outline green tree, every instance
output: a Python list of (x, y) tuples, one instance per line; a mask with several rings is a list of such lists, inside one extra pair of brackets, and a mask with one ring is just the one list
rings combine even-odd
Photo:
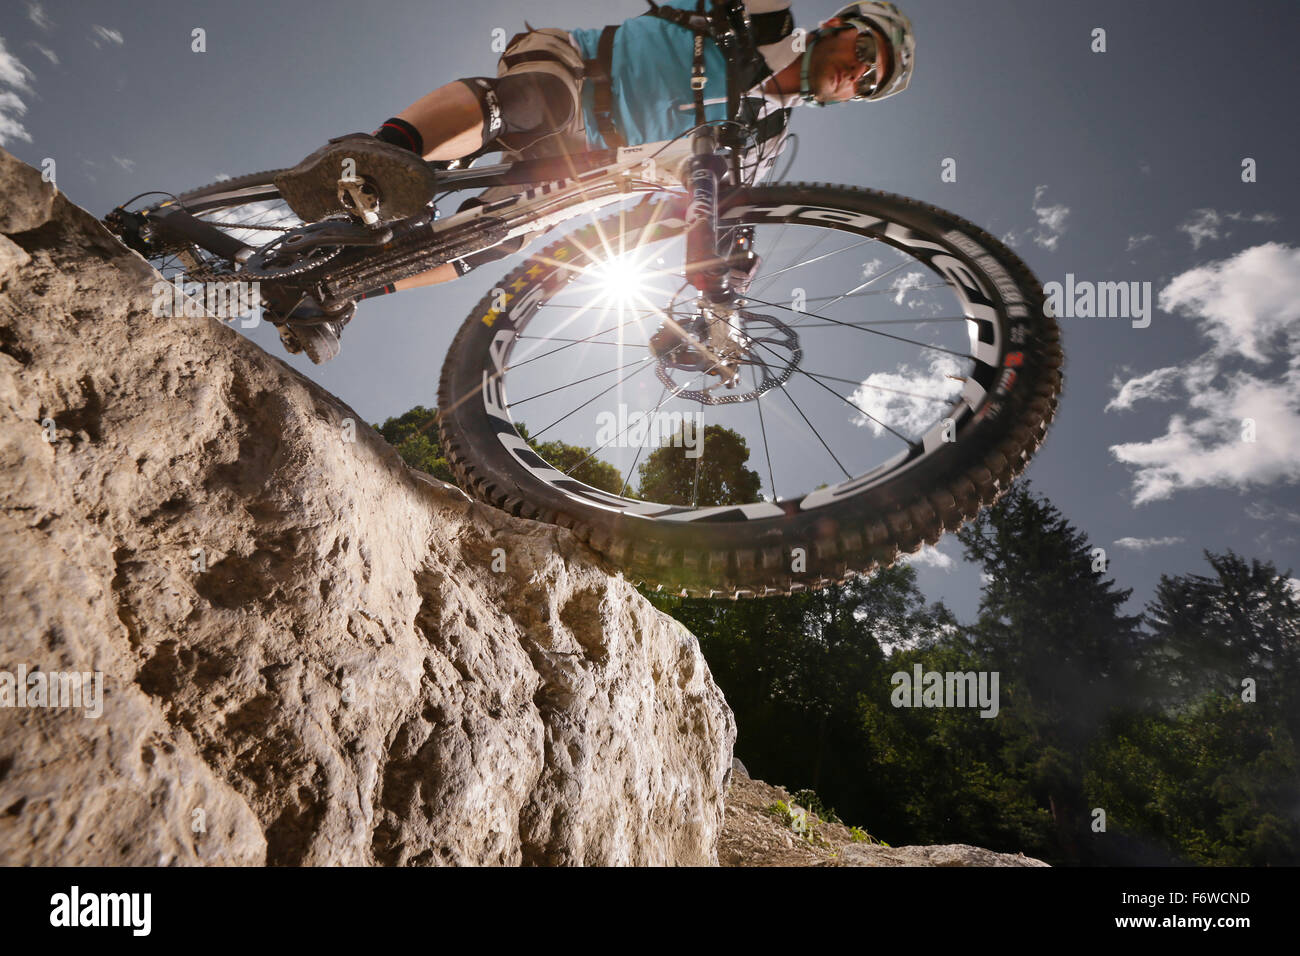
[(1067, 860), (1082, 863), (1089, 852), (1090, 824), (1082, 786), (1083, 755), (1113, 706), (1130, 706), (1140, 692), (1137, 661), (1147, 650), (1148, 641), (1141, 629), (1142, 618), (1121, 613), (1132, 589), (1118, 589), (1097, 562), (1086, 536), (1071, 525), (1051, 502), (1033, 493), (1027, 480), (1015, 483), (998, 503), (957, 534), (969, 559), (982, 563), (985, 577), (978, 620), (970, 631), (975, 652), (988, 668), (999, 671), (1004, 702), (1000, 716), (1017, 764), (1028, 768), (1027, 786), (1053, 817), (1058, 851)]
[[(1272, 563), (1250, 562), (1230, 550), (1224, 555), (1207, 551), (1203, 553), (1215, 574), (1162, 575), (1148, 613), (1161, 656), (1159, 671), (1173, 698), (1195, 701), (1211, 690), (1235, 695), (1241, 692), (1243, 678), (1255, 680), (1261, 705), (1295, 715), (1300, 700), (1300, 606), (1289, 582), (1291, 572), (1280, 573)], [(1300, 726), (1293, 725), (1292, 733), (1300, 733)]]
[[(395, 448), (406, 463), (411, 466), (448, 482), (456, 481), (442, 449), (437, 428), (437, 409), (415, 406), (399, 417), (387, 419), (384, 424), (374, 426), (384, 439)], [(560, 470), (573, 475), (578, 480), (597, 488), (618, 494), (622, 481), (617, 469), (593, 456), (590, 449), (571, 445), (560, 441), (538, 442), (531, 438), (525, 425), (521, 423), (516, 427), (533, 448), (544, 459)]]
[(639, 496), (648, 501), (666, 504), (709, 506), (753, 503), (760, 500), (761, 479), (758, 473), (746, 467), (749, 457), (748, 443), (733, 429), (712, 425), (704, 428), (698, 457), (688, 457), (684, 443), (675, 439), (672, 444), (655, 449), (639, 468)]
[(1144, 852), (1143, 862), (1162, 862), (1160, 851), (1174, 855), (1174, 861), (1210, 865), (1300, 865), (1300, 765), (1295, 738), (1262, 707), (1220, 694), (1210, 694), (1176, 715), (1137, 713), (1117, 717), (1110, 732), (1093, 747), (1084, 784), (1090, 801), (1107, 811), (1108, 841), (1121, 840)]
[(390, 417), (382, 425), (373, 425), (383, 438), (396, 449), (398, 453), (408, 465), (443, 480), (454, 483), (455, 478), (443, 452), (437, 430), (437, 410), (418, 405), (398, 417)]

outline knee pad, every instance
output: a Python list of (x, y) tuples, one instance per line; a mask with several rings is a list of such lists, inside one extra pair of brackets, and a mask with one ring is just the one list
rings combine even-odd
[(497, 78), (476, 77), (460, 80), (477, 96), (484, 118), (483, 141), (484, 148), (500, 138), (509, 139), (509, 149), (522, 149), (529, 142), (564, 129), (571, 123), (575, 106), (572, 95), (564, 82), (552, 74), (538, 71), (530, 71)]

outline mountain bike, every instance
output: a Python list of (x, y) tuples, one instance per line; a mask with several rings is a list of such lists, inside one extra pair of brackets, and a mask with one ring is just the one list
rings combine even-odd
[[(1043, 441), (1062, 387), (1060, 332), (1031, 270), (1004, 244), (966, 220), (920, 201), (859, 187), (801, 183), (748, 184), (739, 159), (749, 129), (731, 121), (701, 124), (675, 141), (439, 171), (440, 192), (420, 214), (394, 223), (365, 223), (365, 210), (315, 223), (294, 218), (272, 184), (278, 169), (234, 178), (131, 209), (120, 205), (104, 222), (163, 271), (200, 282), (257, 281), (264, 301), (282, 316), (309, 294), (326, 306), (502, 242), (570, 227), (499, 280), (465, 320), (445, 358), (437, 398), (441, 444), (462, 488), (515, 515), (567, 527), (634, 580), (686, 595), (748, 597), (816, 588), (882, 567), (956, 529), (999, 498)], [(512, 186), (512, 196), (442, 217), (437, 205), (453, 194), (495, 186)], [(340, 190), (364, 205), (367, 185), (341, 169)]]

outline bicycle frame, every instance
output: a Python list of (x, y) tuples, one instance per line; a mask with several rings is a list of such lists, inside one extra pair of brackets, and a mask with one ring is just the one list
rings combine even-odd
[[(683, 208), (688, 231), (688, 276), (714, 302), (726, 297), (725, 269), (715, 243), (719, 191), (729, 166), (713, 126), (697, 128), (690, 138), (458, 170), (442, 170), (437, 174), (446, 188), (437, 199), (465, 190), (501, 186), (524, 186), (518, 193), (438, 219), (432, 209), (418, 217), (390, 225), (394, 235), (360, 237), (354, 242), (342, 241), (346, 253), (317, 270), (278, 281), (285, 288), (315, 287), (322, 296), (333, 299), (356, 295), (516, 237), (539, 235), (569, 220), (616, 203), (635, 192), (689, 189)], [(190, 213), (203, 211), (201, 204), (192, 210), (167, 202), (145, 211), (143, 221), (161, 237), (194, 244), (240, 267), (257, 251)], [(241, 190), (241, 198), (253, 202), (275, 199), (279, 195), (269, 187)], [(730, 169), (738, 172), (733, 153)], [(316, 224), (298, 228), (309, 232)]]

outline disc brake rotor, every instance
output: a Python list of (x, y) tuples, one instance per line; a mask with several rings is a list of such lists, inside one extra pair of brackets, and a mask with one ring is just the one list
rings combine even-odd
[[(774, 317), (742, 310), (734, 314), (740, 321), (717, 318), (694, 322), (695, 327), (705, 324), (708, 331), (703, 339), (679, 337), (678, 344), (660, 354), (656, 372), (659, 381), (677, 397), (709, 406), (735, 404), (756, 400), (765, 393), (784, 384), (791, 377), (801, 361), (802, 352), (797, 333), (789, 326)], [(688, 388), (674, 378), (674, 373), (686, 380), (701, 373), (717, 380), (697, 388)], [(738, 391), (736, 385), (746, 379), (742, 372), (747, 367), (753, 370), (751, 381), (757, 381), (748, 390)], [(721, 325), (726, 335), (717, 334)], [(726, 364), (726, 369), (719, 369), (719, 362)]]

